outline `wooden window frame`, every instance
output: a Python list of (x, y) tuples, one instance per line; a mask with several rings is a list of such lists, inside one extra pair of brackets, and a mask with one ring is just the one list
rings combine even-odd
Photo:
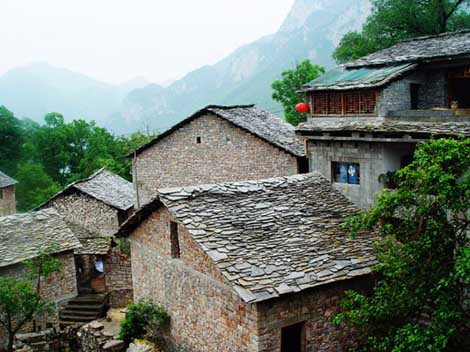
[(179, 259), (180, 257), (180, 247), (179, 238), (178, 225), (175, 221), (170, 221), (170, 237), (171, 253), (171, 257), (175, 259)]
[[(369, 90), (361, 90), (343, 91), (321, 92), (312, 92), (309, 99), (311, 111), (311, 116), (352, 116), (356, 115), (363, 116), (376, 116), (379, 102), (378, 99), (379, 95), (376, 89)], [(361, 111), (347, 113), (346, 98), (348, 94), (357, 94), (361, 100), (361, 98), (366, 99), (369, 93), (373, 94), (372, 100), (374, 101), (374, 107), (373, 112), (359, 112)], [(326, 109), (327, 113), (315, 113), (315, 96), (320, 94), (327, 94), (326, 103)], [(330, 113), (330, 95), (336, 94), (340, 96), (339, 100), (341, 101), (341, 114), (334, 114)], [(360, 100), (358, 106), (358, 110), (360, 110)]]

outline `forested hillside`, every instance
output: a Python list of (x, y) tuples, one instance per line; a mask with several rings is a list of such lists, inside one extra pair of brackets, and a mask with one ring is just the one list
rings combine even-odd
[(73, 181), (88, 176), (97, 169), (103, 167), (130, 180), (130, 170), (131, 162), (125, 156), (130, 152), (147, 141), (152, 137), (139, 133), (117, 137), (105, 129), (97, 126), (94, 122), (89, 122), (82, 120), (75, 120), (66, 124), (63, 115), (56, 113), (48, 113), (44, 118), (44, 124), (41, 125), (29, 119), (18, 119), (5, 106), (0, 106), (0, 170), (19, 181), (17, 188), (18, 209), (22, 211), (31, 209)]

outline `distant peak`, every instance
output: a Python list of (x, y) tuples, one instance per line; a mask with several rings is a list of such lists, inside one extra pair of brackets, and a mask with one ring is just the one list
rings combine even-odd
[(287, 17), (283, 23), (279, 31), (284, 32), (289, 32), (297, 29), (302, 27), (305, 23), (309, 16), (314, 12), (324, 8), (328, 1), (329, 0), (295, 0), (295, 1)]

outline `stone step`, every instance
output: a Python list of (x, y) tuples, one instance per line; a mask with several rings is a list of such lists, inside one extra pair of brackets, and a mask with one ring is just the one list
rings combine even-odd
[(99, 310), (100, 312), (103, 307), (103, 304), (99, 303), (95, 303), (97, 304), (87, 304), (89, 305), (83, 304), (66, 304), (68, 305), (64, 306), (64, 309), (71, 310), (90, 311), (94, 311)]
[(98, 317), (99, 313), (100, 315), (101, 310), (89, 311), (84, 311), (70, 310), (66, 308), (60, 312), (61, 317), (63, 315), (85, 316), (88, 317)]
[(66, 322), (73, 322), (86, 323), (92, 321), (96, 319), (95, 317), (87, 317), (72, 315), (61, 315), (60, 320)]

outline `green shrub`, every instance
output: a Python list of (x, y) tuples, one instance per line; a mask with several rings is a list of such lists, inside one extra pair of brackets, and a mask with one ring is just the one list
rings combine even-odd
[(163, 308), (157, 305), (150, 300), (146, 300), (130, 305), (127, 307), (125, 320), (121, 322), (119, 338), (127, 343), (131, 342), (135, 339), (140, 339), (148, 337), (148, 335), (155, 336), (161, 336), (164, 330), (168, 328), (170, 323), (170, 318)]

